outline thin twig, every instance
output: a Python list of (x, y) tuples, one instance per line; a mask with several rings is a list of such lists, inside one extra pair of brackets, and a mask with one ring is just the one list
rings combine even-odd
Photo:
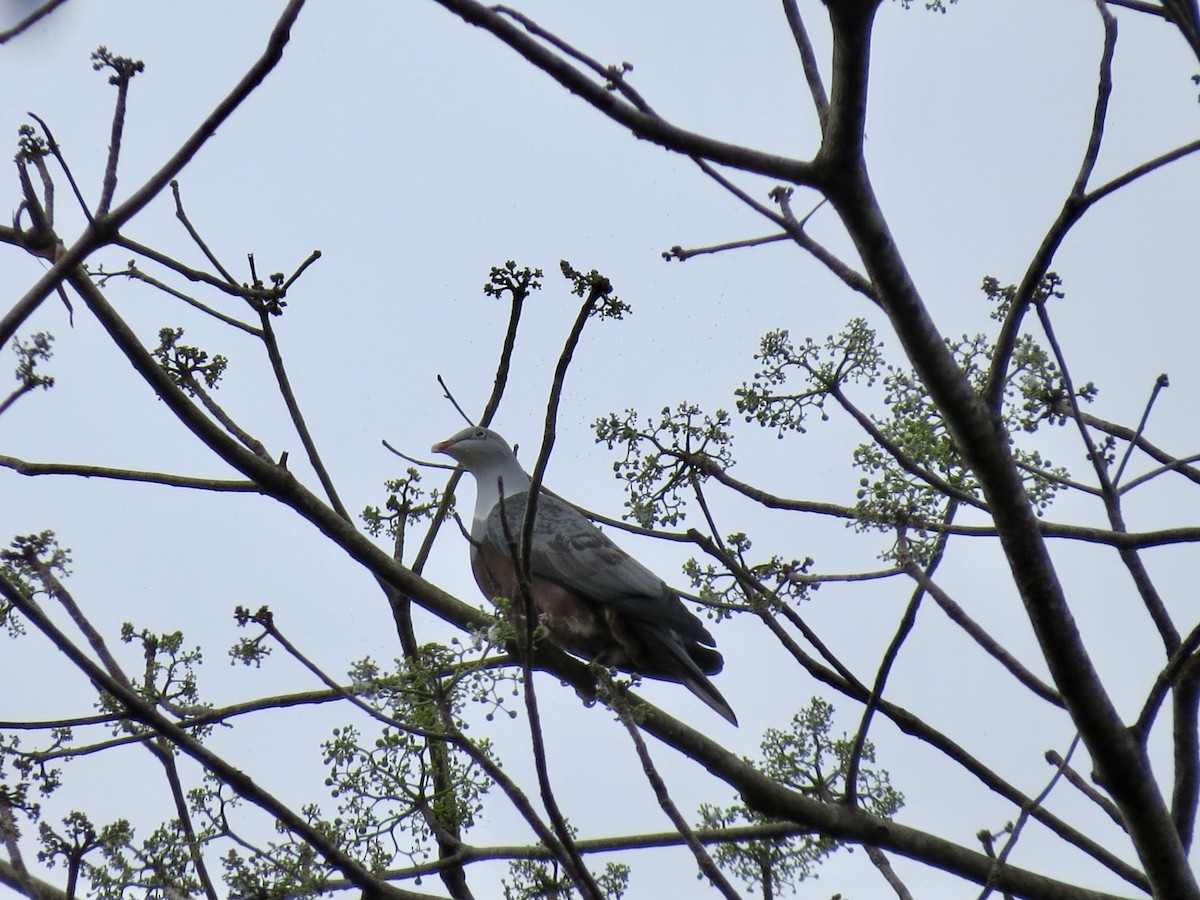
[(60, 463), (44, 463), (30, 462), (6, 455), (0, 455), (0, 467), (9, 468), (25, 476), (60, 475), (151, 483), (169, 486), (221, 492), (262, 492), (255, 482), (247, 480), (219, 480), (163, 473), (95, 466)]
[(1168, 12), (1161, 6), (1141, 0), (1107, 0), (1107, 3), (1111, 6), (1121, 7), (1140, 12), (1156, 16), (1170, 21), (1171, 18)]
[(263, 53), (232, 90), (198, 126), (171, 157), (139, 188), (102, 220), (92, 221), (74, 245), (55, 254), (54, 263), (0, 320), (0, 346), (6, 345), (21, 325), (57, 286), (96, 249), (111, 240), (125, 223), (144, 208), (183, 168), (279, 62), (290, 37), (290, 30), (304, 4), (304, 0), (290, 0), (272, 30)]
[(0, 571), (0, 592), (19, 612), (45, 635), (97, 688), (110, 694), (124, 709), (127, 717), (142, 724), (166, 738), (182, 752), (194, 759), (246, 800), (272, 815), (320, 854), (330, 866), (339, 870), (355, 885), (370, 895), (398, 900), (429, 900), (427, 895), (410, 892), (386, 883), (372, 874), (306, 820), (259, 786), (243, 772), (231, 765), (157, 710), (152, 704), (96, 663), (67, 637), (37, 605), (30, 602), (8, 576)]
[(1101, 809), (1120, 828), (1127, 831), (1123, 818), (1119, 810), (1111, 800), (1095, 788), (1068, 764), (1066, 760), (1055, 750), (1048, 750), (1045, 754), (1046, 761), (1060, 770), (1067, 781)]
[(839, 384), (835, 383), (829, 387), (829, 393), (868, 435), (874, 443), (890, 455), (900, 467), (936, 490), (950, 500), (986, 511), (987, 507), (986, 503), (962, 488), (955, 486), (935, 472), (913, 461), (912, 456), (892, 440), (861, 410), (849, 399)]
[(806, 232), (801, 224), (789, 219), (755, 199), (725, 176), (704, 159), (695, 159), (696, 163), (703, 172), (748, 206), (783, 228), (796, 243), (820, 262), (848, 287), (879, 306), (880, 300), (871, 281), (835, 255)]
[(436, 377), (439, 385), (443, 391), (443, 398), (449, 401), (454, 408), (469, 426), (473, 426), (475, 424), (463, 409), (448, 386), (440, 372)]
[[(919, 582), (912, 594), (894, 634), (881, 660), (855, 736), (850, 757), (846, 766), (844, 803), (852, 806), (858, 803), (858, 774), (866, 744), (868, 732), (893, 667), (901, 649), (915, 625), (921, 602), (926, 592)], [(948, 538), (944, 533), (939, 538), (930, 559), (921, 572), (929, 579), (943, 558)], [(909, 556), (907, 539), (904, 530), (900, 529), (897, 536), (897, 545), (906, 568), (915, 565)], [(948, 523), (952, 521), (958, 508), (958, 503), (950, 499), (942, 519)]]
[(168, 268), (191, 281), (206, 284), (234, 297), (244, 298), (246, 290), (240, 285), (230, 283), (207, 272), (190, 267), (160, 251), (125, 236), (117, 235), (112, 242), (116, 246), (120, 246)]
[(173, 179), (170, 183), (176, 209), (176, 217), (183, 225), (188, 234), (213, 266), (228, 283), (235, 286), (239, 284), (219, 261), (192, 224), (184, 209), (181, 196), (179, 182)]
[(639, 110), (644, 113), (657, 116), (642, 96), (624, 80), (624, 74), (633, 68), (628, 63), (621, 66), (605, 66), (552, 33), (527, 16), (507, 6), (498, 5), (493, 7), (494, 12), (508, 16), (518, 22), (530, 33), (544, 40), (565, 55), (582, 63), (623, 95)]
[(1137, 179), (1162, 167), (1200, 150), (1200, 140), (1195, 140), (1176, 148), (1137, 166), (1086, 194), (1084, 201), (1089, 207), (1106, 196), (1124, 187)]
[(285, 294), (301, 275), (312, 265), (322, 257), (322, 252), (319, 250), (313, 250), (305, 260), (301, 262), (297, 268), (277, 289), (277, 293), (281, 295)]
[[(1108, 474), (1107, 462), (1096, 446), (1080, 414), (1077, 395), (1064, 353), (1057, 337), (1044, 299), (1034, 304), (1037, 315), (1063, 379), (1066, 397), (1101, 488), (1105, 509), (1113, 532), (1124, 533), (1127, 529), (1121, 508), (1121, 501)], [(1173, 653), (1180, 645), (1180, 636), (1167, 608), (1135, 548), (1119, 547), (1118, 554), (1128, 570), (1147, 610), (1159, 633), (1168, 654)]]
[(218, 900), (219, 896), (213, 882), (204, 858), (202, 842), (196, 832), (176, 763), (173, 749), (165, 737), (159, 737), (153, 742), (147, 745), (163, 766), (175, 807), (177, 819), (185, 837), (189, 855), (206, 897), (210, 900)]
[(45, 222), (47, 229), (52, 230), (54, 225), (55, 194), (53, 181), (47, 169), (44, 157), (35, 155), (30, 161), (38, 171), (43, 189), (43, 206), (45, 213)]
[[(412, 878), (438, 872), (447, 865), (492, 860), (510, 861), (518, 859), (537, 860), (558, 860), (558, 855), (553, 847), (538, 843), (533, 845), (477, 846), (463, 844), (456, 853), (453, 860), (438, 860), (383, 872), (383, 876), (392, 879)], [(693, 829), (693, 834), (703, 844), (721, 844), (778, 839), (809, 833), (809, 829), (786, 822), (771, 822), (719, 829), (710, 828)], [(685, 838), (676, 831), (576, 840), (581, 853), (587, 854), (620, 852), (643, 849), (654, 849), (685, 845)], [(346, 882), (333, 878), (325, 886), (332, 891), (349, 887)]]
[(1191, 478), (1195, 472), (1192, 463), (1200, 462), (1200, 452), (1174, 461), (1150, 470), (1132, 479), (1119, 487), (1118, 492), (1122, 495), (1164, 474), (1171, 472), (1177, 472)]
[(260, 324), (263, 342), (281, 395), (288, 410), (289, 415), (304, 448), (310, 464), (316, 473), (326, 495), (335, 511), (348, 521), (352, 521), (352, 517), (342, 502), (331, 477), (321, 457), (292, 388), (275, 334), (267, 311), (260, 309)]
[(58, 144), (48, 126), (42, 118), (32, 112), (26, 114), (35, 120), (45, 135), (48, 150), (56, 159), (63, 171), (78, 203), (89, 223), (93, 221), (93, 215), (75, 179), (71, 170), (64, 157)]
[(1119, 484), (1123, 473), (1135, 447), (1137, 439), (1141, 437), (1154, 404), (1161, 390), (1169, 386), (1169, 378), (1165, 373), (1158, 376), (1134, 434), (1134, 438), (1128, 444), (1112, 481), (1115, 490)]
[(13, 38), (21, 34), (60, 6), (64, 4), (67, 0), (46, 0), (48, 1), (32, 12), (10, 29), (0, 32), (0, 44), (6, 43)]
[[(492, 390), (478, 423), (486, 428), (494, 417), (505, 391), (515, 349), (515, 344), (525, 300), (538, 285), (536, 271), (524, 270), (518, 282), (509, 286), (510, 305), (509, 316), (496, 368)], [(414, 573), (419, 575), (427, 562), (435, 540), (455, 501), (455, 489), (462, 476), (462, 470), (454, 467), (444, 489), (442, 502), (436, 511), (419, 548), (411, 567)], [(439, 381), (446, 393), (451, 393), (439, 376)], [(470, 418), (460, 409), (460, 413), (470, 423)]]
[(800, 58), (804, 73), (818, 118), (822, 135), (826, 130), (830, 113), (828, 96), (821, 75), (815, 52), (796, 0), (783, 0), (784, 11)]
[(609, 689), (613, 696), (611, 706), (617, 713), (633, 743), (644, 773), (654, 792), (660, 807), (671, 821), (692, 853), (701, 871), (727, 900), (740, 900), (740, 896), (720, 870), (672, 799), (664, 781), (653, 760), (634, 720), (626, 700), (617, 693), (611, 679), (607, 679)]
[(1080, 735), (1076, 734), (1072, 740), (1062, 762), (1042, 792), (1027, 806), (1023, 806), (1004, 846), (996, 856), (989, 877), (978, 900), (985, 900), (995, 889), (997, 876), (1014, 848), (1024, 826), (1029, 819), (1033, 808), (1041, 806), (1063, 774), (1063, 772), (1080, 741)]
[(864, 850), (870, 860), (896, 894), (899, 900), (914, 900), (913, 896), (891, 865), (886, 855), (876, 847), (865, 845)]
[(409, 455), (399, 450), (385, 439), (381, 439), (381, 443), (387, 450), (408, 462), (412, 463), (423, 468), (428, 468), (441, 469), (449, 471), (453, 471), (457, 470), (457, 466), (452, 464), (448, 464), (421, 459)]
[(27, 382), (15, 389), (2, 401), (0, 401), (0, 415), (2, 415), (16, 403), (20, 398), (36, 389), (39, 385), (32, 382)]
[(19, 832), (12, 812), (13, 806), (6, 786), (0, 784), (0, 842), (5, 848), (15, 873), (17, 884), (12, 886), (19, 888), (32, 900), (41, 900), (41, 893), (35, 880), (26, 867), (19, 843)]
[(602, 67), (604, 75), (598, 80), (572, 63), (572, 59), (579, 60), (578, 51), (548, 46), (524, 28), (514, 24), (507, 15), (476, 0), (436, 0), (439, 4), (468, 22), (485, 30), (512, 48), (526, 60), (606, 116), (624, 126), (637, 136), (689, 157), (704, 159), (796, 184), (809, 185), (821, 174), (812, 162), (756, 150), (716, 139), (675, 126), (654, 113), (646, 111), (625, 95), (614, 97), (614, 87), (620, 94), (620, 82), (615, 82), (609, 68)]
[(33, 570), (46, 591), (64, 608), (75, 625), (85, 637), (95, 654), (111, 677), (116, 680), (128, 691), (134, 691), (133, 686), (115, 659), (102, 636), (87, 618), (72, 595), (42, 559), (31, 548), (25, 551), (25, 561)]
[[(555, 442), (557, 411), (566, 374), (585, 325), (600, 297), (612, 293), (608, 280), (597, 277), (592, 283), (564, 345), (553, 378), (546, 411), (543, 438), (538, 458), (532, 472), (519, 539), (511, 543), (512, 557), (516, 563), (519, 585), (525, 607), (524, 623), (526, 632), (525, 675), (525, 689), (530, 728), (535, 754), (535, 763), (547, 811), (572, 864), (577, 883), (582, 892), (599, 900), (603, 896), (577, 850), (550, 786), (537, 702), (529, 663), (536, 609), (531, 590), (531, 555), (539, 489)], [(504, 500), (502, 492), (500, 506), (503, 520)]]
[(1098, 80), (1092, 122), (1079, 170), (1057, 217), (1048, 230), (1028, 266), (995, 341), (992, 360), (984, 395), (992, 409), (999, 409), (1002, 402), (1008, 370), (1024, 316), (1037, 297), (1056, 252), (1068, 233), (1094, 201), (1085, 195), (1087, 182), (1093, 172), (1102, 143), (1112, 86), (1112, 64), (1117, 38), (1116, 19), (1105, 9), (1103, 0), (1095, 1), (1104, 26), (1104, 41), (1098, 68)]
[(184, 383), (188, 392), (199, 399), (201, 403), (218, 422), (224, 427), (226, 431), (257, 456), (265, 461), (272, 461), (272, 457), (263, 444), (240, 426), (192, 375), (186, 371), (177, 371), (177, 375)]
[(104, 281), (113, 277), (122, 276), (148, 284), (163, 292), (180, 300), (197, 310), (235, 328), (260, 339), (264, 336), (260, 329), (220, 312), (134, 267), (121, 272), (96, 272), (97, 276)]
[(541, 447), (532, 472), (520, 544), (521, 553), (520, 564), (528, 575), (538, 495), (556, 438), (556, 420), (566, 374), (588, 319), (592, 314), (599, 299), (611, 293), (611, 285), (606, 279), (598, 278), (590, 287), (567, 337), (555, 369), (547, 402)]
[(661, 254), (664, 260), (672, 260), (685, 261), (694, 257), (702, 255), (719, 253), (731, 250), (758, 246), (783, 241), (792, 240), (792, 234), (784, 233), (761, 237), (728, 242), (705, 247), (685, 249), (677, 244)]
[[(108, 155), (106, 162), (101, 194), (95, 215), (96, 218), (103, 218), (108, 214), (116, 191), (118, 176), (118, 166), (127, 107), (128, 92), (132, 78), (142, 70), (142, 63), (119, 57), (109, 57), (101, 61), (115, 72), (109, 81), (117, 87), (117, 96), (113, 114)], [(93, 58), (104, 52), (102, 47)], [(97, 68), (102, 67), (102, 63), (97, 62)]]
[(1064, 708), (1064, 702), (1059, 692), (1036, 676), (1010, 653), (989, 633), (969, 616), (963, 608), (919, 567), (909, 564), (905, 570), (922, 588), (928, 592), (950, 619), (961, 628), (986, 652), (999, 662), (1018, 681), (1039, 697), (1060, 708)]
[(1145, 745), (1158, 712), (1167, 694), (1176, 683), (1183, 668), (1193, 660), (1200, 647), (1200, 623), (1187, 634), (1157, 677), (1147, 696), (1137, 720), (1131, 728), (1131, 732), (1139, 742)]

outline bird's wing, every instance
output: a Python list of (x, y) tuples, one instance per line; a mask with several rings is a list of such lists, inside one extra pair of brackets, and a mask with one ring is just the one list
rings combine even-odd
[[(622, 612), (652, 625), (668, 629), (683, 637), (712, 646), (715, 642), (697, 617), (687, 610), (674, 592), (658, 577), (621, 549), (573, 507), (548, 493), (538, 497), (530, 558), (531, 574), (556, 583), (594, 602), (613, 606)], [(506, 554), (520, 541), (528, 493), (520, 492), (496, 505), (489, 516), (484, 540)]]

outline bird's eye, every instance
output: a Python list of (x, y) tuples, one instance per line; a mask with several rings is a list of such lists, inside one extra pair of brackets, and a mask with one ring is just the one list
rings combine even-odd
[(486, 430), (482, 428), (478, 428), (475, 432), (475, 438), (484, 438), (486, 435)]

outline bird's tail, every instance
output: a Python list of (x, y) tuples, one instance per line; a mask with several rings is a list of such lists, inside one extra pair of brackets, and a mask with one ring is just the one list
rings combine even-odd
[(719, 653), (694, 643), (688, 646), (673, 632), (658, 628), (651, 628), (654, 633), (677, 663), (666, 666), (669, 673), (663, 672), (666, 678), (683, 684), (707, 705), (736, 727), (738, 723), (736, 715), (727, 701), (706, 676), (691, 651), (701, 650), (715, 658), (716, 662), (709, 671), (715, 672), (721, 669), (721, 657)]
[(697, 672), (690, 674), (681, 681), (686, 687), (706, 704), (734, 726), (738, 726), (738, 721), (736, 715), (728, 703), (707, 677)]

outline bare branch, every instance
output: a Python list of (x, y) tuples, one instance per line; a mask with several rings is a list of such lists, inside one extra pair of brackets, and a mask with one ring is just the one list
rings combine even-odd
[(580, 51), (517, 10), (501, 5), (493, 6), (494, 11), (509, 17), (520, 23), (530, 33), (544, 40), (563, 54), (582, 63), (596, 74), (605, 80), (606, 87), (618, 91), (638, 109), (653, 116), (653, 111), (640, 94), (625, 79), (625, 74), (632, 69), (632, 65), (625, 63), (621, 66), (605, 66), (586, 54)]
[(12, 798), (9, 796), (7, 787), (0, 785), (0, 839), (8, 855), (13, 875), (12, 886), (34, 900), (40, 900), (41, 894), (40, 887), (26, 867), (19, 843), (19, 833), (13, 814)]
[(96, 466), (61, 463), (41, 463), (31, 462), (0, 454), (0, 466), (12, 469), (20, 474), (28, 476), (55, 475), (65, 475), (89, 478), (93, 477), (117, 480), (160, 484), (168, 486), (222, 492), (262, 492), (253, 481), (236, 481), (202, 478), (171, 474)]
[(868, 857), (894, 891), (899, 900), (914, 900), (913, 896), (891, 865), (885, 854), (876, 848), (868, 845), (864, 848)]
[(51, 13), (66, 2), (66, 0), (48, 0), (14, 26), (0, 33), (0, 44), (6, 43), (13, 38), (23, 33), (43, 18)]
[(260, 315), (260, 325), (262, 337), (280, 393), (283, 398), (292, 422), (304, 448), (309, 462), (312, 466), (334, 510), (349, 522), (353, 520), (340, 498), (332, 479), (321, 457), (310, 432), (291, 385), (277, 340), (267, 311), (261, 310)]
[(1080, 740), (1078, 733), (1072, 740), (1064, 759), (1042, 792), (1035, 798), (1029, 806), (1023, 806), (1004, 846), (994, 860), (992, 873), (989, 877), (980, 896), (980, 900), (985, 900), (995, 889), (996, 876), (1013, 850), (1024, 826), (1028, 821), (1033, 808), (1042, 805), (1063, 773)]
[(117, 173), (126, 114), (128, 91), (132, 78), (143, 70), (144, 66), (141, 62), (111, 54), (102, 46), (92, 55), (95, 69), (111, 68), (115, 74), (110, 77), (110, 83), (117, 87), (117, 98), (114, 107), (110, 141), (101, 194), (95, 217), (102, 218), (108, 214), (117, 186)]
[(703, 159), (695, 159), (697, 164), (703, 172), (751, 208), (778, 224), (800, 247), (808, 252), (853, 290), (875, 303), (879, 302), (873, 286), (869, 280), (808, 235), (804, 229), (803, 224), (778, 213), (753, 198)]
[(112, 243), (159, 263), (191, 281), (203, 283), (234, 297), (244, 298), (244, 290), (241, 285), (231, 283), (201, 270), (194, 269), (155, 249), (123, 235), (116, 235)]
[(935, 600), (948, 617), (960, 627), (986, 652), (999, 662), (1018, 681), (1044, 700), (1060, 708), (1064, 707), (1063, 699), (1058, 691), (1046, 684), (1015, 658), (984, 629), (970, 617), (960, 605), (919, 567), (907, 563), (906, 570)]
[(791, 235), (786, 233), (762, 237), (729, 242), (700, 248), (686, 249), (676, 245), (661, 254), (664, 260), (673, 260), (685, 261), (694, 257), (702, 255), (719, 253), (731, 250), (759, 246), (793, 239)]
[(1124, 494), (1164, 474), (1171, 472), (1179, 472), (1190, 477), (1196, 472), (1192, 464), (1200, 461), (1200, 454), (1194, 454), (1150, 470), (1127, 482), (1118, 489), (1118, 493)]
[(152, 277), (131, 265), (127, 270), (119, 272), (96, 272), (99, 281), (103, 285), (111, 278), (121, 276), (148, 284), (163, 292), (180, 300), (201, 312), (248, 334), (261, 339), (263, 335), (261, 330), (213, 308)]
[[(475, 424), (463, 409), (454, 396), (441, 374), (437, 374), (437, 378), (438, 384), (442, 387), (443, 393), (443, 397), (449, 401), (455, 409), (468, 425), (473, 425)], [(451, 466), (448, 468), (455, 468)]]
[(1053, 750), (1049, 750), (1044, 754), (1047, 762), (1059, 769), (1067, 780), (1078, 790), (1105, 812), (1114, 823), (1124, 831), (1125, 826), (1119, 811), (1109, 799), (1085, 780), (1079, 773), (1074, 770), (1060, 754)]
[(740, 900), (740, 896), (722, 873), (670, 796), (668, 789), (652, 758), (624, 699), (616, 693), (610, 678), (607, 685), (613, 693), (613, 706), (632, 741), (646, 777), (654, 792), (660, 807), (669, 818), (695, 858), (702, 873), (727, 900)]
[(1169, 386), (1169, 381), (1166, 374), (1160, 374), (1156, 380), (1150, 396), (1134, 434), (1134, 439), (1128, 444), (1115, 474), (1112, 479), (1114, 490), (1119, 484), (1123, 473), (1138, 439), (1143, 433), (1151, 411), (1160, 391), (1164, 388)]
[[(949, 536), (941, 534), (927, 564), (922, 569), (910, 559), (905, 531), (901, 528), (896, 539), (906, 570), (916, 569), (921, 575), (892, 638), (881, 659), (857, 729), (850, 758), (846, 768), (845, 801), (848, 805), (857, 805), (858, 774), (871, 722), (884, 692), (889, 676), (904, 643), (914, 627), (921, 602), (926, 592), (924, 582), (929, 582), (943, 558)], [(951, 499), (947, 502), (943, 520), (948, 524), (953, 520), (959, 504)]]
[(1177, 683), (1186, 666), (1191, 665), (1200, 646), (1200, 625), (1196, 625), (1187, 635), (1172, 654), (1166, 665), (1156, 678), (1136, 722), (1131, 729), (1135, 737), (1143, 743), (1147, 740), (1157, 714), (1167, 694)]
[(910, 455), (885, 435), (879, 427), (849, 399), (838, 384), (833, 384), (829, 392), (875, 443), (889, 454), (901, 468), (930, 486), (950, 500), (986, 511), (986, 504), (975, 496), (955, 486), (933, 471), (913, 461)]
[(616, 97), (605, 83), (594, 80), (574, 66), (571, 62), (514, 25), (502, 14), (474, 0), (436, 0), (439, 4), (471, 24), (484, 29), (512, 48), (530, 63), (544, 72), (608, 117), (629, 129), (637, 136), (679, 153), (783, 180), (795, 184), (812, 184), (818, 173), (811, 163), (716, 140), (674, 125), (640, 109), (634, 103)]
[(234, 286), (239, 284), (216, 257), (191, 222), (184, 209), (178, 181), (173, 179), (170, 184), (176, 210), (176, 217), (181, 223), (193, 241), (217, 271), (229, 285)]
[(190, 858), (208, 900), (218, 900), (219, 896), (208, 870), (204, 857), (202, 844), (195, 830), (186, 795), (179, 774), (172, 748), (165, 738), (160, 737), (147, 745), (158, 759), (163, 767), (167, 778), (178, 821), (186, 839)]
[(783, 0), (784, 11), (793, 36), (823, 135), (826, 130), (830, 114), (828, 98), (814, 50), (796, 0)]
[(0, 320), (0, 345), (6, 345), (23, 322), (66, 277), (95, 250), (112, 239), (124, 224), (145, 207), (179, 172), (280, 61), (290, 35), (290, 30), (304, 4), (304, 0), (290, 0), (274, 27), (263, 53), (231, 91), (155, 174), (109, 214), (90, 223), (78, 240), (69, 248), (59, 248), (54, 257), (54, 263)]
[[(1058, 341), (1044, 299), (1035, 303), (1036, 312), (1061, 372), (1068, 401), (1099, 482), (1105, 507), (1113, 532), (1120, 533), (1127, 531), (1119, 498), (1108, 474), (1107, 463), (1096, 447), (1087, 428), (1082, 421), (1077, 395), (1063, 351)], [(1160, 635), (1167, 653), (1173, 653), (1179, 646), (1180, 636), (1160, 595), (1136, 550), (1122, 546), (1117, 551), (1130, 574), (1146, 608)]]
[(1134, 168), (1088, 193), (1084, 199), (1089, 206), (1140, 178), (1157, 170), (1168, 164), (1200, 151), (1200, 140), (1196, 140), (1161, 155)]
[(4, 573), (0, 571), (0, 593), (49, 639), (88, 678), (100, 689), (112, 695), (124, 708), (129, 718), (146, 726), (167, 739), (182, 752), (193, 758), (248, 801), (264, 809), (308, 843), (335, 868), (340, 870), (351, 882), (371, 895), (398, 900), (428, 900), (428, 895), (403, 890), (378, 879), (292, 810), (256, 784), (248, 775), (227, 763), (175, 723), (165, 717), (150, 703), (116, 677), (90, 659), (34, 604), (29, 601)]
[[(585, 325), (601, 297), (612, 293), (608, 280), (597, 277), (592, 283), (566, 340), (554, 373), (546, 410), (543, 440), (531, 477), (519, 541), (513, 545), (512, 558), (518, 562), (520, 587), (525, 607), (524, 622), (526, 633), (526, 648), (531, 647), (535, 616), (535, 609), (530, 586), (531, 558), (537, 502), (543, 477), (555, 442), (557, 413), (566, 374)], [(535, 762), (544, 802), (556, 832), (568, 855), (575, 880), (581, 892), (588, 896), (601, 900), (602, 894), (576, 847), (550, 786), (540, 722), (540, 715), (535, 698), (532, 673), (528, 667), (529, 656), (526, 652), (525, 688), (529, 721), (535, 754)], [(563, 274), (568, 275), (568, 265), (563, 262)], [(503, 518), (503, 494), (500, 503)]]
[(1104, 26), (1104, 40), (1101, 55), (1093, 120), (1078, 173), (1057, 217), (1044, 237), (1024, 275), (997, 337), (985, 395), (992, 409), (998, 409), (1002, 401), (1005, 381), (1021, 324), (1030, 304), (1034, 302), (1058, 248), (1070, 230), (1092, 203), (1085, 194), (1087, 183), (1094, 169), (1102, 142), (1112, 87), (1112, 64), (1117, 38), (1116, 20), (1106, 8), (1103, 0), (1095, 1)]

